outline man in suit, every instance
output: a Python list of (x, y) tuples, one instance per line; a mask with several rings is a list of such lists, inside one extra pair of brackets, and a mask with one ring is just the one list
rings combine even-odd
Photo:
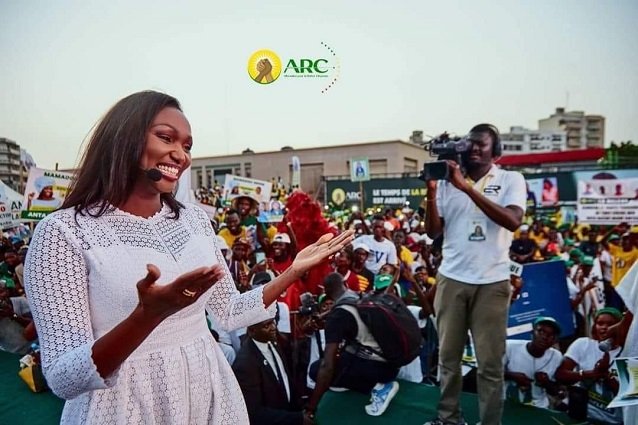
[(233, 369), (243, 393), (252, 425), (314, 425), (313, 419), (302, 411), (299, 400), (288, 376), (288, 370), (283, 360), (284, 356), (279, 352), (275, 342), (277, 334), (275, 320), (270, 319), (251, 326), (247, 329), (248, 337), (242, 346), (233, 365)]

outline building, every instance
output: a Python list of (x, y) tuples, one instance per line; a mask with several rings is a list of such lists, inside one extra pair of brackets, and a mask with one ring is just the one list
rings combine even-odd
[(26, 179), (21, 164), (21, 152), (20, 147), (16, 142), (6, 138), (0, 138), (0, 180), (13, 189), (21, 193), (23, 192)]
[(501, 141), (503, 156), (548, 152), (556, 152), (565, 150), (567, 135), (565, 131), (553, 131), (531, 130), (518, 126), (510, 127), (510, 133), (501, 133)]
[(582, 111), (572, 111), (566, 112), (564, 108), (559, 107), (550, 117), (538, 121), (539, 130), (549, 132), (565, 131), (567, 136), (567, 142), (566, 149), (604, 148), (605, 118), (599, 115), (587, 115)]
[(267, 181), (281, 177), (284, 183), (290, 185), (292, 177), (292, 156), (298, 156), (301, 166), (301, 189), (312, 196), (319, 198), (323, 196), (325, 178), (350, 177), (350, 158), (365, 157), (369, 158), (370, 176), (375, 177), (400, 177), (407, 174), (416, 175), (422, 168), (424, 163), (433, 159), (419, 145), (398, 140), (387, 141), (297, 149), (287, 146), (278, 151), (261, 152), (257, 153), (249, 149), (244, 150), (241, 154), (210, 157), (193, 158), (191, 180), (194, 187), (212, 187), (216, 182), (223, 185), (227, 173)]

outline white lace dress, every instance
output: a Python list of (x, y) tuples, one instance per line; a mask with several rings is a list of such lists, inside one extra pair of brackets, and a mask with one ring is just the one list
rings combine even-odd
[(47, 217), (37, 226), (25, 265), (25, 285), (40, 339), (43, 370), (49, 385), (57, 395), (67, 400), (61, 419), (62, 424), (249, 424), (241, 391), (223, 353), (208, 331), (204, 314), (206, 303), (222, 325), (229, 330), (272, 318), (275, 313), (274, 305), (265, 310), (261, 289), (239, 294), (226, 268), (226, 278), (216, 284), (194, 304), (164, 320), (112, 375), (102, 380), (91, 358), (93, 342), (104, 335), (130, 314), (138, 303), (136, 284), (147, 273), (146, 264), (155, 264), (161, 271), (160, 284), (168, 283), (187, 271), (217, 263), (224, 265), (209, 219), (203, 211), (193, 205), (182, 209), (178, 220), (173, 219), (169, 208), (165, 206), (155, 216), (145, 219), (115, 209), (98, 218), (76, 215), (73, 210), (61, 210)]

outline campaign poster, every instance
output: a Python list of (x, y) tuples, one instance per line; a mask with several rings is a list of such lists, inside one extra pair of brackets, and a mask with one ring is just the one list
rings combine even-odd
[(577, 184), (577, 206), (579, 221), (583, 223), (601, 225), (614, 225), (624, 221), (632, 225), (638, 224), (638, 177), (634, 178), (594, 179), (579, 180)]
[(229, 204), (235, 198), (239, 196), (248, 196), (256, 200), (260, 203), (267, 203), (270, 201), (272, 188), (272, 183), (260, 180), (227, 174), (225, 178), (223, 199)]
[(272, 200), (268, 202), (264, 202), (260, 203), (260, 208), (259, 213), (257, 217), (258, 221), (264, 223), (277, 223), (283, 221), (284, 215), (284, 207), (283, 203), (278, 200)]
[(15, 191), (5, 184), (0, 181), (0, 225), (3, 230), (15, 227), (19, 225), (20, 211), (22, 207), (23, 195)]
[(521, 272), (522, 284), (519, 298), (510, 305), (507, 334), (509, 339), (530, 339), (534, 320), (541, 316), (549, 316), (554, 318), (559, 324), (561, 328), (561, 337), (573, 335), (575, 327), (574, 318), (570, 303), (566, 280), (565, 265), (563, 261), (547, 261), (543, 262), (524, 264)]
[(369, 159), (366, 157), (359, 157), (355, 158), (351, 158), (350, 163), (351, 181), (355, 182), (366, 181), (370, 181), (370, 176)]
[(560, 200), (558, 188), (558, 182), (556, 177), (550, 177), (531, 179), (527, 179), (528, 201), (528, 205), (532, 204), (536, 207), (545, 207), (556, 206)]
[(49, 214), (61, 207), (65, 197), (66, 197), (73, 175), (69, 173), (62, 172), (37, 168), (31, 168), (29, 174), (22, 203), (21, 218), (28, 220), (41, 220)]

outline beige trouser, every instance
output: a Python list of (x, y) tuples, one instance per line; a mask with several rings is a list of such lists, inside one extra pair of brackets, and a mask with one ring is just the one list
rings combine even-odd
[(439, 273), (437, 277), (436, 293), (434, 302), (439, 338), (439, 350), (440, 386), (441, 396), (438, 407), (439, 417), (445, 422), (457, 424), (462, 418), (459, 402), (462, 385), (461, 362), (469, 329), (472, 333), (478, 365), (477, 382), (481, 425), (500, 425), (503, 406), (502, 398), (503, 376), (503, 365), (502, 361), (505, 351), (506, 332), (511, 289), (509, 280), (486, 284), (468, 284), (445, 277)]

